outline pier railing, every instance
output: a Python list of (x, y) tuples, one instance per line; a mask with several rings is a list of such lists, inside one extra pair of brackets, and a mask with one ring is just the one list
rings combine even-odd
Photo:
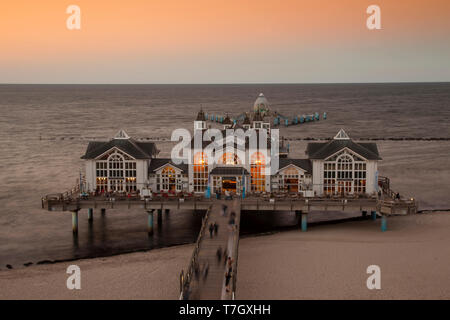
[(73, 188), (62, 193), (49, 194), (42, 198), (41, 201), (42, 205), (42, 209), (44, 209), (46, 204), (49, 202), (64, 203), (72, 201), (78, 199), (80, 196), (80, 186), (76, 184)]
[(235, 255), (235, 259), (233, 263), (232, 270), (232, 276), (230, 280), (231, 280), (232, 286), (231, 294), (232, 296), (232, 300), (235, 300), (236, 290), (237, 284), (236, 286), (237, 278), (237, 272), (238, 260), (239, 252), (238, 254), (239, 248), (239, 242), (240, 236), (239, 238), (240, 230), (240, 223), (236, 225), (235, 235), (234, 244), (234, 249), (236, 250)]
[(189, 290), (190, 282), (192, 278), (195, 266), (198, 262), (198, 255), (200, 247), (201, 241), (203, 237), (206, 227), (207, 221), (209, 217), (211, 206), (206, 212), (202, 220), (202, 224), (196, 242), (194, 250), (191, 257), (190, 261), (186, 270), (186, 273), (182, 270), (180, 274), (180, 300), (183, 299), (186, 290)]

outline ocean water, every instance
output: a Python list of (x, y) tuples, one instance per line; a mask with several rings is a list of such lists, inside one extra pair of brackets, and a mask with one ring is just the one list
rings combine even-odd
[[(291, 145), (293, 156), (304, 158), (305, 138), (328, 138), (334, 136), (341, 127), (354, 139), (377, 139), (383, 161), (380, 165), (380, 174), (389, 175), (400, 191), (419, 198), (422, 208), (449, 208), (450, 174), (450, 83), (429, 83), (424, 84), (334, 84), (312, 85), (54, 85), (0, 85), (0, 141), (2, 148), (0, 163), (0, 269), (9, 264), (15, 268), (22, 267), (24, 263), (93, 257), (194, 242), (200, 226), (201, 215), (190, 212), (173, 212), (163, 216), (163, 225), (156, 228), (154, 236), (149, 238), (146, 232), (146, 214), (138, 210), (122, 212), (111, 210), (103, 218), (96, 212), (92, 226), (87, 223), (87, 213), (81, 212), (78, 238), (72, 237), (70, 213), (50, 212), (40, 209), (40, 200), (43, 195), (63, 191), (73, 186), (83, 166), (81, 157), (90, 139), (109, 139), (121, 128), (134, 138), (156, 141), (162, 156), (169, 156), (171, 144), (168, 140), (172, 131), (177, 128), (192, 129), (194, 119), (201, 105), (206, 112), (233, 115), (251, 109), (258, 94), (263, 92), (274, 110), (286, 115), (327, 112), (329, 119), (280, 129), (280, 134), (293, 140)], [(266, 215), (250, 214), (242, 218), (243, 233), (249, 234), (269, 231), (274, 229), (295, 226), (297, 222), (295, 215), (287, 213)], [(336, 217), (319, 213), (311, 219), (321, 220), (332, 219)]]

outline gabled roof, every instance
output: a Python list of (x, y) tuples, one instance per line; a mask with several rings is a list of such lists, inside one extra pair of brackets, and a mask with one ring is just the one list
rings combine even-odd
[(378, 153), (378, 149), (376, 143), (357, 143), (349, 139), (341, 140), (334, 139), (330, 141), (323, 143), (308, 143), (306, 152), (310, 159), (325, 159), (334, 154), (345, 148), (347, 148), (352, 151), (359, 155), (368, 160), (382, 160)]
[(337, 134), (331, 141), (323, 143), (308, 143), (306, 152), (310, 159), (325, 159), (345, 148), (347, 148), (352, 151), (359, 155), (368, 160), (381, 160), (381, 157), (379, 155), (377, 145), (374, 143), (357, 143), (351, 140), (350, 138), (343, 129), (341, 129)]
[(112, 148), (116, 148), (136, 159), (148, 159), (152, 158), (157, 155), (158, 151), (154, 142), (138, 142), (133, 139), (129, 138), (115, 138), (109, 141), (93, 141), (89, 142), (85, 154), (80, 158), (85, 159), (94, 159), (112, 149)]
[(336, 140), (349, 140), (350, 138), (343, 129), (340, 129), (340, 130), (336, 135), (334, 138)]
[(309, 159), (297, 159), (283, 158), (279, 158), (279, 169), (278, 171), (290, 165), (294, 165), (304, 170), (309, 173), (312, 173), (312, 169), (311, 162)]
[(153, 172), (167, 164), (169, 164), (174, 167), (178, 168), (184, 172), (188, 173), (188, 165), (183, 163), (181, 164), (174, 164), (174, 162), (169, 158), (153, 158), (150, 163), (149, 168), (149, 173), (152, 172)]
[(216, 167), (209, 173), (212, 175), (227, 175), (236, 176), (245, 175), (249, 175), (248, 171), (244, 168), (243, 167), (229, 166), (226, 166), (222, 167)]

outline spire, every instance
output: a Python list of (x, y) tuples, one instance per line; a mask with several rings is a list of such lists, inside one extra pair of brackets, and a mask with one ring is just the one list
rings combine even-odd
[(230, 118), (228, 114), (229, 113), (227, 113), (225, 118), (223, 122), (224, 125), (232, 125), (233, 123)]
[(340, 129), (340, 130), (334, 138), (334, 140), (350, 140), (349, 136), (346, 133), (343, 129)]
[(122, 129), (118, 131), (114, 138), (115, 139), (130, 139), (130, 136)]
[(206, 118), (203, 110), (201, 106), (200, 112), (199, 110), (196, 120), (197, 121), (206, 121)]
[(245, 125), (249, 125), (251, 124), (250, 119), (247, 113), (245, 113), (245, 117), (243, 123)]

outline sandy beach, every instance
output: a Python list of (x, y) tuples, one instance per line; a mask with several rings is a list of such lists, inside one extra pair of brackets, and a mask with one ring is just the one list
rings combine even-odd
[[(380, 232), (380, 221), (367, 220), (325, 225), (311, 226), (305, 234), (297, 230), (245, 238), (240, 241), (237, 299), (450, 299), (450, 212), (437, 212), (407, 216), (388, 217), (388, 232)], [(193, 245), (184, 245), (145, 252), (37, 266), (14, 270), (0, 270), (0, 299), (177, 299), (179, 287), (178, 273), (186, 265), (192, 252)], [(68, 290), (66, 286), (66, 267), (76, 263), (81, 269), (81, 290)], [(381, 268), (381, 290), (368, 290), (366, 286), (366, 267), (374, 264)]]

